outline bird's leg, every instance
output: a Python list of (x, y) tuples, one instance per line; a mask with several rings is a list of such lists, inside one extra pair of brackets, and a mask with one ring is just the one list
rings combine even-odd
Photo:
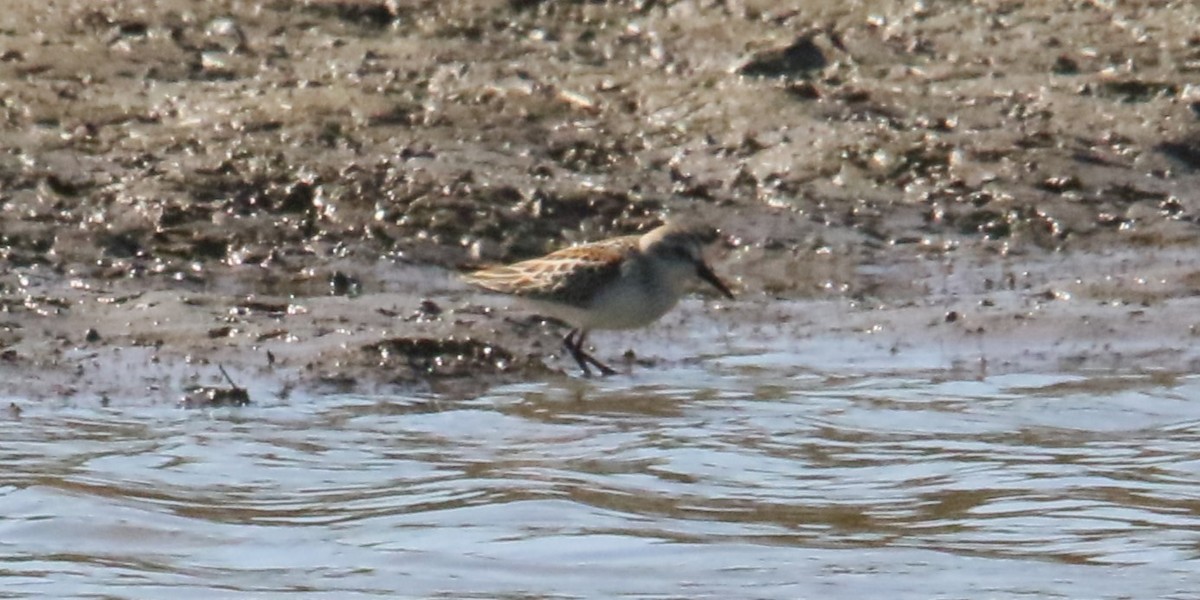
[(563, 340), (563, 344), (566, 349), (576, 361), (583, 371), (585, 376), (590, 377), (591, 372), (585, 358), (586, 354), (580, 348), (575, 337), (578, 333), (580, 342), (583, 336), (581, 330), (577, 329), (573, 329), (567, 334)]
[[(589, 362), (600, 370), (602, 375), (607, 376), (616, 374), (617, 372), (591, 355), (583, 349), (583, 348), (588, 331), (581, 330), (575, 343), (576, 359), (582, 365), (584, 361)], [(586, 365), (583, 369), (587, 372)]]

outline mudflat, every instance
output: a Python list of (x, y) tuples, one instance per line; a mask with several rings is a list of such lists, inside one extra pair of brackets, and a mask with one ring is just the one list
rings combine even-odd
[(1200, 353), (1200, 5), (1190, 1), (1026, 3), (828, 2), (328, 2), (118, 2), (10, 0), (0, 15), (0, 396), (70, 402), (175, 402), (197, 386), (223, 386), (218, 364), (255, 395), (399, 388), (463, 394), (501, 382), (576, 375), (558, 348), (562, 329), (458, 281), (461, 269), (527, 258), (573, 243), (645, 230), (669, 218), (707, 219), (725, 232), (713, 261), (740, 297), (691, 301), (650, 330), (596, 335), (608, 356), (633, 371), (736, 352), (828, 373), (865, 369), (916, 369), (941, 377), (978, 377), (1002, 371), (1097, 369), (1196, 372)]

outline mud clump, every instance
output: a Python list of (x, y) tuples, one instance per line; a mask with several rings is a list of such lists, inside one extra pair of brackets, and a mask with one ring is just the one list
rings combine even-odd
[[(251, 404), (250, 396), (247, 390), (236, 384), (223, 366), (218, 366), (220, 373), (228, 385), (227, 387), (213, 386), (190, 386), (178, 405), (184, 408), (194, 409), (203, 408), (236, 407), (243, 407)], [(103, 400), (106, 405), (107, 400)]]
[(250, 405), (249, 395), (244, 388), (230, 388), (206, 386), (198, 386), (187, 389), (185, 395), (178, 404), (183, 408), (193, 409), (206, 408), (235, 407), (242, 407)]
[(739, 73), (750, 76), (769, 78), (789, 78), (806, 76), (829, 65), (829, 61), (823, 51), (813, 40), (813, 36), (809, 35), (800, 37), (787, 47), (765, 51), (756, 55), (739, 69)]
[(526, 359), (518, 359), (509, 351), (496, 345), (470, 338), (458, 339), (452, 337), (444, 339), (397, 337), (366, 345), (360, 349), (367, 359), (375, 361), (377, 367), (386, 371), (397, 381), (408, 381), (431, 378), (454, 378), (493, 375), (529, 369), (533, 363)]

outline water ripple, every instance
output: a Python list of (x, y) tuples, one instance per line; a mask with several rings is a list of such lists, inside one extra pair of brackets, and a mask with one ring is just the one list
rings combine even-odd
[(1009, 375), (978, 381), (944, 381), (911, 377), (821, 377), (734, 367), (722, 372), (667, 372), (622, 379), (511, 386), (471, 400), (451, 401), (425, 397), (299, 398), (273, 405), (205, 412), (152, 407), (125, 410), (29, 407), (19, 419), (0, 420), (0, 515), (0, 597), (219, 595), (232, 593), (324, 597), (668, 596), (673, 597), (1023, 597), (1186, 597), (1197, 587), (1193, 567), (1200, 551), (1200, 379), (1190, 377)]

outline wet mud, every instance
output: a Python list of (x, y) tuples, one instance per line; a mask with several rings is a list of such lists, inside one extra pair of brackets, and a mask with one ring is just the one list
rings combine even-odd
[(190, 389), (229, 390), (218, 365), (253, 393), (402, 387), (445, 391), (574, 374), (559, 350), (560, 330), (458, 282), (457, 272), (483, 264), (528, 258), (571, 243), (646, 230), (671, 217), (709, 220), (727, 235), (714, 251), (717, 269), (739, 289), (735, 303), (703, 298), (649, 331), (595, 336), (602, 357), (627, 356), (634, 369), (722, 354), (784, 352), (813, 370), (853, 368), (856, 348), (900, 365), (913, 355), (923, 367), (976, 375), (1002, 369), (1083, 368), (1194, 370), (1200, 268), (1200, 7), (1190, 2), (951, 3), (685, 2), (94, 2), (17, 0), (0, 15), (0, 374), (4, 396), (88, 402), (179, 401)]

